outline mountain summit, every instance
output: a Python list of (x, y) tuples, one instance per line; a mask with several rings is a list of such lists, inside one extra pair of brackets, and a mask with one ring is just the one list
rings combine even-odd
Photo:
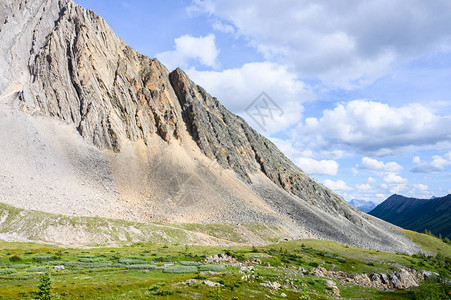
[[(73, 216), (94, 216), (144, 222), (221, 224), (235, 224), (242, 235), (247, 235), (238, 224), (269, 224), (281, 232), (281, 238), (312, 238), (329, 239), (362, 247), (394, 251), (418, 251), (412, 242), (389, 224), (356, 210), (338, 195), (312, 179), (280, 152), (274, 144), (254, 130), (241, 118), (230, 112), (179, 69), (170, 72), (158, 60), (148, 58), (128, 46), (118, 38), (102, 18), (69, 0), (13, 0), (0, 3), (0, 150), (1, 202), (18, 207)], [(71, 234), (82, 240), (74, 228)]]

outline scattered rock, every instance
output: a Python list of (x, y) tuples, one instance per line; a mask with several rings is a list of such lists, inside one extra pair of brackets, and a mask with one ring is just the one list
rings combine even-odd
[(205, 258), (205, 263), (209, 264), (214, 263), (227, 262), (235, 264), (239, 262), (234, 258), (231, 256), (227, 255), (224, 253), (219, 253), (221, 254), (216, 254)]
[(340, 291), (335, 282), (331, 280), (326, 280), (327, 288), (328, 286), (331, 290), (333, 295), (336, 296), (340, 296)]
[(212, 287), (217, 287), (222, 285), (219, 283), (213, 282), (209, 280), (206, 280), (202, 282), (202, 284)]
[(244, 274), (247, 273), (253, 273), (254, 271), (254, 267), (252, 266), (242, 266), (239, 271), (239, 272)]
[(273, 289), (277, 290), (278, 289), (281, 287), (281, 284), (277, 282), (266, 281), (262, 283), (260, 283), (260, 285)]

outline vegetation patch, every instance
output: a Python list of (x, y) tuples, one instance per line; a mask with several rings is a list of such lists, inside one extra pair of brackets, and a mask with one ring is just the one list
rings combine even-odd
[(163, 272), (166, 273), (194, 273), (198, 271), (198, 268), (194, 266), (185, 266), (178, 265), (174, 266), (171, 266), (164, 268)]
[(44, 272), (46, 271), (46, 267), (32, 267), (28, 269), (27, 268), (27, 272), (33, 273), (40, 272)]
[(129, 269), (145, 269), (149, 270), (152, 269), (156, 269), (157, 267), (156, 265), (142, 264), (136, 264), (134, 265), (127, 265), (126, 268)]
[(5, 269), (0, 269), (0, 275), (6, 275), (11, 274), (17, 272), (17, 270), (13, 268), (3, 268)]
[(179, 263), (184, 266), (197, 266), (201, 265), (201, 263), (192, 261), (180, 261)]
[(204, 271), (221, 272), (225, 272), (226, 270), (226, 268), (222, 266), (216, 265), (201, 265), (197, 268), (199, 268), (199, 271)]

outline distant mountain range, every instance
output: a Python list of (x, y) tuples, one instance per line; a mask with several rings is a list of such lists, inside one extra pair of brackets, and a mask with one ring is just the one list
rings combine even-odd
[(375, 202), (363, 200), (354, 199), (349, 202), (349, 204), (350, 204), (363, 212), (367, 213), (373, 210), (376, 206)]
[(420, 232), (424, 232), (425, 229), (429, 230), (435, 235), (442, 234), (443, 237), (451, 238), (451, 194), (444, 197), (434, 197), (431, 199), (423, 199), (409, 198), (399, 195), (394, 194), (388, 198), (369, 213), (369, 214), (404, 228)]

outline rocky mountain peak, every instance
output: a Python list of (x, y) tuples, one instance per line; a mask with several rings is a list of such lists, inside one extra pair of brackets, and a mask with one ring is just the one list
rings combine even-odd
[[(140, 54), (118, 38), (103, 19), (71, 1), (41, 0), (11, 0), (0, 3), (0, 82), (2, 106), (5, 128), (24, 128), (21, 138), (0, 147), (0, 157), (7, 157), (9, 168), (5, 171), (6, 177), (20, 170), (34, 180), (31, 185), (11, 176), (11, 184), (17, 187), (17, 192), (9, 194), (2, 201), (15, 205), (65, 214), (94, 215), (93, 210), (111, 217), (134, 220), (203, 223), (271, 223), (282, 228), (288, 238), (311, 237), (330, 239), (360, 246), (394, 251), (402, 246), (413, 247), (410, 241), (386, 223), (357, 211), (336, 194), (312, 179), (280, 152), (275, 145), (252, 128), (241, 118), (228, 111), (219, 101), (189, 79), (180, 68), (170, 72), (159, 61)], [(60, 183), (50, 190), (42, 189), (49, 185), (45, 177), (57, 170), (61, 175), (53, 180)], [(39, 194), (38, 198), (25, 202), (17, 200), (22, 191)], [(64, 195), (57, 208), (51, 204), (56, 195)], [(61, 190), (69, 181), (74, 194)], [(76, 208), (73, 201), (84, 202), (83, 209)], [(34, 162), (29, 166), (21, 165), (24, 160)], [(108, 199), (101, 207), (99, 199)], [(3, 138), (10, 139), (7, 129)], [(23, 150), (14, 152), (20, 146)]]

